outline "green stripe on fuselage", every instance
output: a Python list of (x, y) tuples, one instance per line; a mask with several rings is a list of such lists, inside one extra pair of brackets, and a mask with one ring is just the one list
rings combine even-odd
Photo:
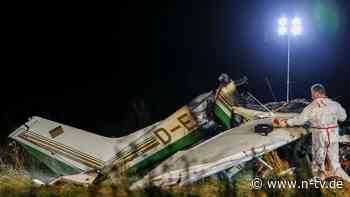
[(139, 172), (144, 169), (148, 168), (153, 164), (157, 162), (161, 161), (166, 158), (180, 150), (188, 146), (197, 142), (208, 134), (207, 132), (210, 132), (207, 130), (197, 129), (173, 143), (167, 146), (161, 150), (141, 161), (137, 164), (128, 169), (128, 174), (133, 174)]
[(231, 128), (231, 119), (224, 111), (219, 105), (215, 104), (214, 109), (214, 113), (223, 123), (227, 129)]

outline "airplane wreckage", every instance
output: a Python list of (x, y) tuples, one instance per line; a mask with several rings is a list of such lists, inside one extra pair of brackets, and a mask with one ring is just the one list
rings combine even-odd
[[(54, 184), (58, 182), (68, 182), (86, 185), (100, 182), (110, 178), (109, 174), (116, 165), (130, 176), (131, 188), (142, 187), (150, 183), (159, 186), (166, 186), (187, 184), (220, 173), (229, 171), (232, 175), (237, 174), (247, 162), (257, 161), (272, 169), (260, 156), (279, 148), (289, 146), (302, 139), (298, 147), (293, 146), (290, 150), (297, 151), (307, 155), (307, 143), (303, 139), (310, 134), (307, 127), (276, 128), (272, 127), (272, 118), (280, 118), (284, 119), (293, 117), (300, 113), (309, 102), (304, 99), (296, 99), (289, 102), (274, 102), (263, 104), (248, 92), (240, 92), (239, 87), (247, 83), (247, 77), (233, 82), (225, 73), (219, 77), (219, 84), (217, 88), (196, 98), (165, 119), (123, 137), (115, 138), (109, 138), (39, 117), (32, 117), (24, 124), (11, 133), (9, 137), (16, 143), (20, 144), (29, 154), (47, 166), (56, 175), (49, 181), (41, 181), (46, 184)], [(350, 174), (350, 136), (343, 134), (341, 140), (340, 156), (343, 167)]]

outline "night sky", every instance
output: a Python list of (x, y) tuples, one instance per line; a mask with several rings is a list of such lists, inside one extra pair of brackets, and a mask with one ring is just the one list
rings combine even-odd
[[(61, 16), (51, 19), (44, 19), (45, 15), (33, 16), (35, 22), (27, 25), (10, 37), (15, 37), (3, 55), (8, 59), (2, 68), (0, 81), (2, 85), (1, 126), (4, 142), (9, 133), (22, 124), (31, 116), (39, 116), (76, 127), (108, 136), (120, 136), (148, 125), (166, 117), (198, 95), (216, 87), (218, 74), (225, 72), (235, 79), (247, 76), (249, 80), (249, 91), (264, 102), (273, 101), (265, 80), (268, 77), (279, 100), (284, 100), (286, 95), (287, 47), (287, 39), (277, 35), (277, 21), (280, 16), (301, 16), (303, 24), (303, 35), (291, 39), (291, 98), (309, 98), (309, 87), (316, 82), (321, 82), (326, 86), (329, 96), (338, 100), (350, 112), (350, 94), (348, 90), (350, 67), (349, 53), (350, 49), (350, 3), (346, 1), (284, 1), (280, 0), (238, 1), (218, 0), (182, 1), (126, 1), (111, 8), (112, 18), (107, 17), (100, 21), (93, 19), (86, 29), (75, 26), (85, 19), (80, 14), (77, 20)], [(112, 41), (109, 34), (100, 33), (105, 24), (112, 27)], [(102, 26), (94, 27), (95, 22)], [(23, 19), (25, 24), (31, 20)]]

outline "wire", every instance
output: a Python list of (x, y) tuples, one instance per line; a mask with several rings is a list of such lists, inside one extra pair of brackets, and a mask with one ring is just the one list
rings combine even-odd
[(270, 113), (273, 118), (275, 115), (274, 113), (263, 104), (249, 92), (247, 90), (247, 94), (252, 98), (260, 105), (269, 112), (270, 112)]

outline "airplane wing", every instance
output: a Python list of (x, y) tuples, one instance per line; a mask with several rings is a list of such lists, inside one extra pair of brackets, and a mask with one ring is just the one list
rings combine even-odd
[[(298, 128), (282, 128), (274, 129), (268, 136), (263, 136), (254, 132), (254, 127), (258, 124), (271, 123), (271, 118), (266, 118), (248, 122), (238, 127), (226, 131), (188, 150), (181, 151), (166, 160), (151, 171), (142, 179), (134, 183), (131, 187), (132, 188), (142, 187), (150, 182), (155, 185), (162, 186), (177, 184), (184, 184), (195, 181), (214, 174), (221, 171), (246, 162), (256, 157), (276, 149), (295, 140), (308, 133), (306, 129), (300, 127)], [(290, 114), (290, 116), (294, 116), (296, 114)]]

